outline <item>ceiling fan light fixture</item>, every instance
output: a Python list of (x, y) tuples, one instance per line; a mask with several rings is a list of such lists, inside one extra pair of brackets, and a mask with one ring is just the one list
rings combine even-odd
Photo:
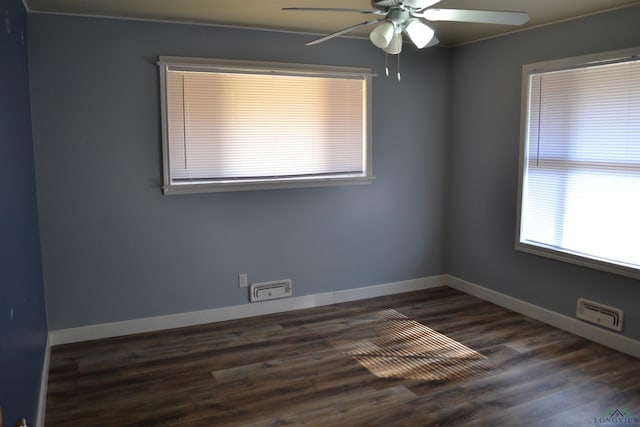
[(391, 43), (395, 33), (395, 28), (393, 23), (389, 21), (385, 21), (374, 29), (370, 34), (369, 37), (372, 43), (377, 47), (382, 49), (386, 49)]
[(433, 29), (428, 26), (418, 19), (412, 17), (408, 22), (404, 30), (412, 42), (420, 49), (424, 48), (426, 46), (431, 42), (434, 37), (435, 33)]
[(384, 49), (385, 52), (389, 54), (400, 54), (402, 49), (402, 33), (400, 32), (395, 32), (392, 39), (388, 46)]

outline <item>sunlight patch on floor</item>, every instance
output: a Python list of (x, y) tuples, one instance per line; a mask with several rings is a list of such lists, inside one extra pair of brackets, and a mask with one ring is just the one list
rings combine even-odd
[(492, 369), (492, 364), (487, 357), (464, 345), (394, 310), (385, 310), (381, 312), (362, 313), (363, 317), (368, 315), (375, 326), (360, 339), (343, 339), (344, 337), (333, 339), (331, 343), (345, 354), (352, 357), (373, 374), (380, 378), (389, 378), (440, 381), (474, 376)]

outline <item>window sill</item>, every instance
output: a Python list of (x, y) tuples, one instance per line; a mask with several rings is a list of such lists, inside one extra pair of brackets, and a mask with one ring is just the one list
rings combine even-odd
[(188, 182), (176, 182), (162, 186), (164, 195), (208, 193), (221, 192), (244, 191), (303, 188), (309, 188), (333, 186), (356, 185), (364, 185), (371, 184), (376, 177), (371, 176), (351, 176), (347, 177), (302, 178), (290, 178), (270, 180), (271, 179), (248, 180), (210, 181)]
[(551, 247), (541, 246), (534, 245), (520, 242), (516, 242), (515, 249), (519, 251), (549, 258), (559, 261), (608, 272), (636, 279), (640, 279), (640, 270), (631, 266), (613, 263), (606, 260), (583, 256), (569, 252), (562, 251)]

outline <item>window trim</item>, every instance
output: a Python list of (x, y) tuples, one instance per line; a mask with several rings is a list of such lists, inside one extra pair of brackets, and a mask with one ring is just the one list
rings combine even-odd
[[(163, 191), (164, 195), (257, 190), (270, 189), (307, 188), (331, 186), (371, 184), (375, 178), (372, 173), (372, 77), (375, 76), (370, 68), (319, 65), (257, 61), (169, 56), (159, 56), (157, 64), (160, 70), (160, 91), (162, 130)], [(365, 119), (363, 151), (363, 172), (355, 174), (339, 174), (318, 176), (263, 178), (236, 180), (200, 180), (196, 183), (177, 183), (172, 180), (169, 151), (167, 89), (166, 73), (171, 66), (191, 70), (204, 69), (209, 70), (255, 72), (263, 74), (269, 70), (275, 70), (279, 74), (291, 73), (292, 75), (305, 76), (359, 78), (364, 80), (365, 85), (364, 104)]]
[(562, 251), (540, 244), (540, 246), (521, 242), (521, 227), (524, 174), (526, 165), (527, 139), (529, 123), (529, 98), (530, 76), (536, 73), (575, 69), (626, 61), (630, 58), (640, 58), (640, 47), (630, 48), (532, 63), (523, 65), (522, 71), (521, 102), (521, 116), (517, 197), (515, 245), (515, 250), (585, 267), (608, 272), (640, 280), (640, 269), (614, 263), (594, 257), (588, 257), (567, 251)]

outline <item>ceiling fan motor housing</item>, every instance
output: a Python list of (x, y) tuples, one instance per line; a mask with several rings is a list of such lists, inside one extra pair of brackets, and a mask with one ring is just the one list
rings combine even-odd
[(373, 8), (381, 10), (385, 10), (391, 8), (398, 7), (405, 10), (419, 11), (439, 2), (441, 0), (372, 0), (371, 3)]
[(387, 19), (393, 23), (395, 27), (401, 30), (403, 26), (407, 21), (410, 17), (410, 13), (408, 11), (398, 8), (392, 8), (387, 15)]

